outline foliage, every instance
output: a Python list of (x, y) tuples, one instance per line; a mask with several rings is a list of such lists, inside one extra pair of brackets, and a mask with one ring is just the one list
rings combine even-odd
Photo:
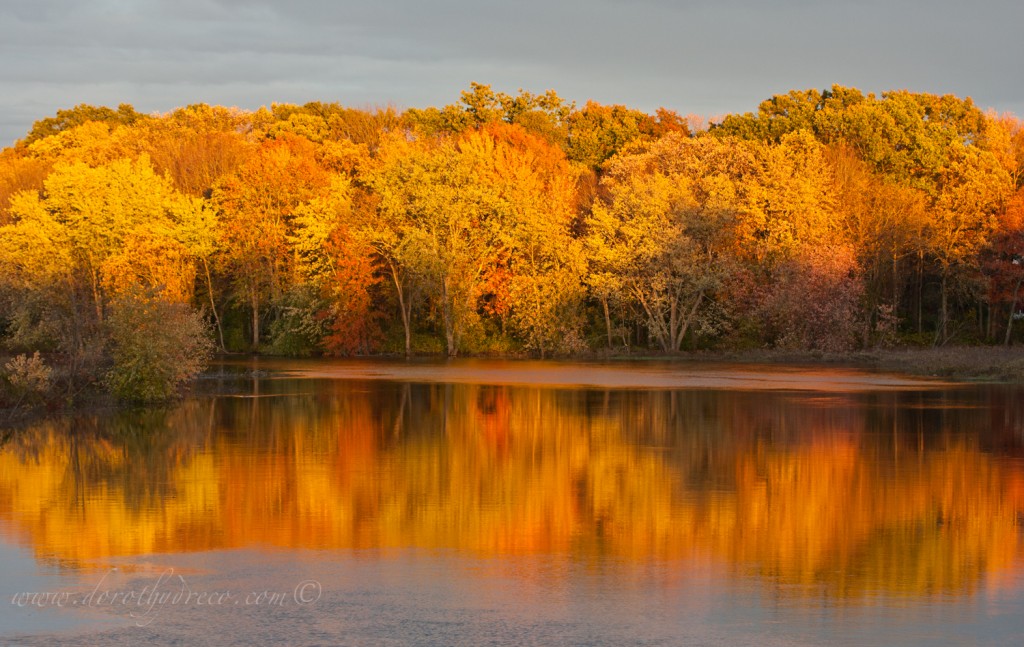
[(324, 304), (318, 298), (314, 289), (306, 284), (300, 284), (290, 288), (274, 302), (273, 307), (277, 314), (270, 325), (269, 336), (270, 342), (265, 351), (275, 355), (298, 357), (307, 357), (321, 350), (321, 341), (327, 333), (323, 320), (318, 314)]
[(199, 315), (186, 304), (171, 302), (152, 292), (133, 291), (119, 296), (113, 302), (108, 323), (112, 348), (113, 365), (106, 377), (110, 390), (121, 399), (132, 401), (157, 401), (167, 399), (175, 395), (180, 387), (195, 378), (205, 366), (212, 348), (207, 328)]
[(867, 95), (854, 88), (791, 91), (765, 100), (754, 113), (729, 116), (707, 132), (693, 134), (678, 113), (588, 102), (579, 107), (553, 92), (508, 94), (474, 82), (452, 105), (400, 111), (390, 107), (359, 109), (333, 103), (277, 104), (251, 112), (196, 103), (164, 115), (142, 116), (130, 108), (79, 106), (37, 122), (24, 141), (0, 153), (0, 342), (9, 352), (51, 352), (72, 396), (107, 373), (115, 347), (111, 317), (133, 304), (182, 307), (212, 326), (222, 349), (298, 354), (365, 354), (377, 352), (526, 353), (542, 356), (587, 351), (587, 342), (610, 348), (692, 348), (773, 345), (789, 348), (838, 349), (910, 339), (1011, 341), (1021, 298), (1021, 186), (1024, 182), (1024, 128), (1014, 117), (985, 114), (969, 99), (903, 91)]
[[(23, 354), (18, 355), (3, 365), (4, 371), (0, 373), (0, 377), (5, 379), (12, 394), (15, 406), (38, 403), (51, 394), (51, 390), (53, 386), (53, 369), (44, 362), (37, 350), (30, 356)], [(0, 396), (2, 396), (2, 389), (0, 389)]]
[(763, 304), (763, 316), (769, 323), (771, 338), (778, 347), (786, 349), (804, 349), (834, 352), (850, 350), (858, 345), (860, 338), (859, 306), (862, 296), (862, 285), (857, 274), (856, 262), (852, 250), (840, 247), (815, 246), (806, 248), (781, 266)]
[(287, 238), (293, 233), (296, 210), (304, 203), (323, 195), (331, 184), (331, 175), (317, 162), (313, 145), (309, 140), (291, 135), (284, 135), (278, 139), (266, 140), (249, 159), (232, 173), (221, 178), (213, 190), (212, 199), (221, 214), (221, 249), (224, 263), (234, 276), (234, 296), (239, 302), (247, 304), (251, 312), (251, 348), (257, 351), (261, 340), (261, 321), (265, 307), (286, 288), (285, 279), (292, 269)]
[(52, 136), (89, 122), (96, 122), (114, 125), (130, 125), (145, 117), (139, 113), (129, 104), (123, 103), (118, 106), (117, 110), (107, 107), (82, 104), (70, 109), (58, 110), (55, 116), (42, 119), (34, 123), (31, 130), (22, 142), (27, 145), (47, 137)]
[(712, 331), (715, 327), (708, 306), (733, 270), (734, 227), (746, 209), (745, 177), (753, 172), (753, 160), (738, 142), (705, 138), (694, 141), (672, 133), (656, 143), (613, 159), (603, 182), (609, 199), (595, 204), (588, 224), (590, 249), (597, 260), (590, 281), (600, 299), (631, 299), (640, 305), (648, 329), (663, 351), (679, 351), (691, 327)]

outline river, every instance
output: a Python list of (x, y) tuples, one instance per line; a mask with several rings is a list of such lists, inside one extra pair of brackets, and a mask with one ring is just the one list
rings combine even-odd
[(1024, 644), (1024, 390), (1020, 386), (963, 384), (838, 368), (651, 362), (577, 363), (570, 362), (249, 360), (222, 364), (187, 399), (168, 407), (81, 413), (41, 421), (9, 437), (0, 452), (0, 643), (26, 644), (677, 645), (891, 645)]

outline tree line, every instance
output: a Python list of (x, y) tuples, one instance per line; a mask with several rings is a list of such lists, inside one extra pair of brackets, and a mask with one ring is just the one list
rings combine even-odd
[[(1016, 118), (984, 113), (970, 99), (897, 91), (876, 96), (845, 87), (791, 92), (764, 101), (754, 113), (730, 115), (705, 128), (664, 108), (651, 114), (624, 106), (568, 103), (553, 92), (508, 95), (474, 83), (454, 105), (421, 109), (353, 108), (334, 103), (281, 104), (251, 112), (199, 103), (160, 116), (84, 104), (36, 122), (25, 138), (0, 153), (0, 340), (9, 353), (41, 352), (58, 359), (69, 386), (99, 382), (128, 398), (164, 398), (192, 376), (211, 350), (296, 355), (511, 353), (550, 356), (598, 351), (779, 348), (837, 351), (888, 344), (1011, 343), (1024, 271), (1024, 129)], [(8, 373), (9, 386), (29, 391), (49, 378), (44, 360), (26, 355)]]

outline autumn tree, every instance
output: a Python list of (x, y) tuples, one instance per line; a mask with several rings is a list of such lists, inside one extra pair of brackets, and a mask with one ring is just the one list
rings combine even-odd
[[(38, 347), (48, 344), (64, 352), (73, 378), (96, 379), (95, 371), (102, 363), (110, 328), (107, 320), (111, 304), (123, 295), (143, 291), (163, 304), (173, 304), (184, 313), (189, 311), (195, 273), (193, 257), (181, 228), (195, 204), (177, 193), (166, 179), (156, 174), (145, 158), (137, 160), (124, 159), (94, 168), (80, 162), (58, 165), (45, 181), (43, 193), (25, 192), (15, 195), (10, 208), (15, 222), (0, 231), (1, 290), (12, 298), (10, 315), (23, 343)], [(164, 328), (157, 334), (176, 335), (180, 332)], [(152, 338), (153, 345), (163, 340)]]
[(54, 117), (48, 117), (35, 122), (22, 144), (27, 145), (50, 136), (57, 134), (89, 122), (96, 122), (106, 124), (112, 128), (121, 125), (130, 125), (146, 117), (136, 111), (130, 104), (121, 103), (116, 110), (105, 106), (93, 106), (86, 104), (82, 104), (70, 109), (58, 110)]
[(52, 167), (52, 162), (27, 153), (24, 149), (7, 148), (0, 151), (0, 226), (8, 224), (10, 220), (9, 211), (11, 199), (15, 194), (24, 191), (38, 191), (42, 189), (43, 182)]
[(307, 312), (292, 318), (304, 331), (310, 344), (322, 344), (325, 351), (335, 355), (367, 354), (376, 349), (379, 337), (377, 297), (376, 288), (381, 281), (372, 244), (373, 231), (353, 213), (352, 200), (356, 190), (344, 176), (334, 176), (328, 193), (296, 208), (294, 232), (288, 239), (296, 261), (295, 281), (312, 287), (318, 296)]
[(1013, 326), (1021, 299), (1021, 287), (1024, 282), (1024, 189), (1019, 189), (1012, 198), (1003, 212), (999, 214), (996, 228), (993, 234), (990, 248), (983, 257), (983, 268), (988, 280), (988, 297), (990, 305), (995, 307), (1006, 306), (1006, 324), (1002, 339), (1003, 345), (1009, 345), (1012, 340)]
[(367, 179), (380, 199), (379, 209), (385, 220), (393, 222), (398, 239), (388, 243), (394, 250), (403, 269), (421, 281), (439, 311), (449, 357), (459, 352), (464, 334), (478, 319), (476, 306), (486, 269), (494, 261), (501, 227), (489, 187), (476, 181), (472, 146), (493, 146), (493, 140), (475, 132), (465, 141), (421, 141), (411, 145), (395, 144), (396, 149), (386, 145), (379, 165)]
[[(18, 231), (49, 230), (54, 241), (66, 246), (66, 252), (59, 256), (71, 257), (73, 267), (88, 287), (98, 320), (102, 321), (105, 302), (105, 286), (124, 280), (124, 262), (119, 257), (135, 243), (160, 239), (173, 242), (175, 227), (180, 223), (183, 211), (190, 207), (165, 179), (154, 172), (146, 158), (135, 161), (126, 159), (93, 168), (81, 163), (58, 166), (45, 181), (43, 197), (28, 193), (20, 194), (12, 207)], [(169, 290), (172, 270), (152, 284)], [(188, 279), (179, 281), (179, 293), (191, 290)], [(157, 255), (144, 262), (160, 262)]]
[(601, 168), (604, 163), (628, 144), (639, 139), (653, 141), (671, 132), (678, 132), (686, 136), (690, 133), (687, 124), (678, 114), (660, 107), (654, 116), (620, 105), (603, 105), (589, 100), (582, 108), (572, 112), (567, 118), (568, 132), (566, 151), (568, 158), (594, 169)]
[(575, 198), (577, 172), (570, 165), (560, 149), (516, 126), (490, 126), (477, 138), (471, 138), (463, 146), (463, 153), (474, 156), (481, 178), (493, 189), (494, 209), (504, 224), (499, 233), (500, 257), (490, 271), (506, 278), (494, 284), (503, 293), (495, 295), (498, 309), (503, 310), (502, 300), (506, 301), (512, 327), (526, 347), (544, 356), (554, 350), (578, 350), (583, 341), (580, 332), (583, 291), (584, 256), (582, 244), (573, 236), (572, 225), (576, 215)]
[(209, 197), (213, 187), (222, 178), (233, 172), (248, 159), (254, 147), (247, 137), (252, 126), (245, 114), (235, 110), (201, 104), (183, 107), (161, 118), (149, 119), (135, 129), (156, 169), (170, 178), (180, 192), (199, 197)]
[(871, 344), (873, 335), (893, 340), (901, 318), (909, 318), (904, 296), (905, 291), (914, 284), (917, 268), (926, 251), (925, 233), (928, 201), (925, 192), (877, 177), (851, 148), (841, 144), (832, 146), (827, 153), (834, 183), (833, 191), (842, 239), (852, 246), (857, 260), (857, 271), (863, 282), (863, 302), (864, 344)]
[(591, 250), (600, 254), (605, 263), (598, 272), (609, 274), (641, 307), (651, 334), (664, 351), (678, 351), (694, 323), (713, 329), (709, 306), (731, 270), (734, 229), (748, 202), (743, 179), (754, 170), (754, 159), (740, 142), (707, 138), (692, 140), (678, 134), (670, 134), (652, 145), (625, 153), (610, 161), (604, 183), (609, 199), (595, 205), (588, 223)]
[(176, 395), (181, 387), (191, 381), (204, 369), (212, 348), (202, 318), (185, 303), (169, 301), (162, 296), (142, 290), (132, 289), (121, 293), (112, 301), (109, 325), (111, 341), (112, 366), (106, 376), (106, 383), (113, 394), (124, 400), (142, 402), (166, 400)]
[(264, 141), (252, 156), (232, 173), (222, 178), (214, 188), (212, 199), (222, 215), (223, 257), (234, 277), (236, 298), (248, 306), (251, 317), (251, 350), (258, 350), (261, 338), (261, 320), (269, 303), (282, 294), (293, 266), (286, 239), (293, 230), (295, 210), (302, 204), (322, 195), (330, 185), (330, 174), (316, 162), (314, 145), (304, 138), (284, 134), (281, 138)]
[(834, 243), (804, 247), (776, 267), (772, 279), (772, 285), (758, 310), (770, 329), (770, 336), (775, 346), (790, 349), (836, 351), (847, 351), (861, 343), (861, 305), (863, 289), (854, 252), (851, 246)]
[(410, 109), (405, 113), (405, 121), (421, 133), (428, 136), (457, 134), (476, 129), (489, 124), (502, 123), (518, 125), (534, 135), (556, 146), (565, 145), (567, 122), (574, 105), (565, 103), (552, 89), (539, 96), (521, 89), (514, 95), (494, 91), (489, 85), (472, 82), (469, 90), (461, 92), (460, 102), (440, 108)]

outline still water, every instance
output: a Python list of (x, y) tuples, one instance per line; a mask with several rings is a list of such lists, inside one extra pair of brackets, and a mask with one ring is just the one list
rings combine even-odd
[(1024, 644), (1024, 389), (997, 385), (962, 385), (837, 369), (645, 363), (603, 365), (475, 361), (445, 362), (266, 362), (225, 365), (189, 399), (169, 408), (83, 414), (46, 421), (9, 436), (0, 451), (0, 644), (19, 644), (686, 645), (866, 645)]

